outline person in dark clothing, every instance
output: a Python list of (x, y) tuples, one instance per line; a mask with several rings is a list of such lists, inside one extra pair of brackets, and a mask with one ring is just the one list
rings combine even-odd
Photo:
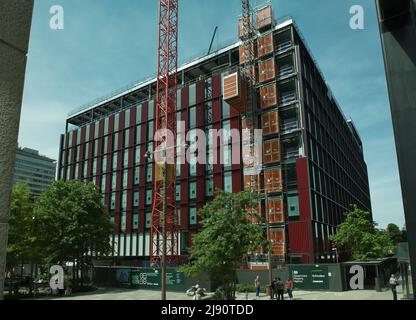
[(276, 288), (277, 300), (284, 300), (284, 285), (283, 281), (279, 278), (278, 277), (276, 284)]
[(276, 285), (278, 280), (277, 276), (272, 282), (271, 285), (271, 299), (277, 298), (277, 289)]

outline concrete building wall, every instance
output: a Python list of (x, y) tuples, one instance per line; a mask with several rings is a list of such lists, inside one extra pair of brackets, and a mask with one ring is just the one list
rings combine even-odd
[(416, 0), (399, 0), (395, 1), (377, 0), (377, 5), (380, 24), (380, 29), (386, 70), (394, 132), (395, 136), (405, 215), (409, 246), (410, 258), (412, 268), (413, 288), (416, 287), (416, 198), (414, 194), (416, 183), (416, 172), (414, 168), (414, 160), (416, 156), (415, 122), (416, 116)]
[(0, 155), (0, 269), (0, 300), (3, 296), (3, 282), (6, 254), (8, 223), (8, 216), (10, 208), (10, 200), (19, 125), (26, 63), (26, 56), (28, 49), (29, 36), (33, 9), (33, 0), (22, 0), (18, 1), (10, 0), (2, 0), (0, 3), (0, 144), (1, 148)]

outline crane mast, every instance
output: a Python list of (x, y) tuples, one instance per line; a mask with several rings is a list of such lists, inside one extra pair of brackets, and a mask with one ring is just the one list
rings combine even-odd
[[(156, 135), (154, 141), (154, 155), (160, 159), (154, 163), (153, 178), (153, 200), (151, 220), (151, 236), (150, 260), (151, 266), (155, 267), (160, 263), (165, 275), (167, 265), (177, 265), (179, 256), (178, 243), (179, 232), (175, 193), (176, 183), (176, 130), (177, 79), (178, 57), (178, 0), (159, 0), (159, 14), (157, 83), (155, 103), (155, 125)], [(157, 134), (161, 130), (167, 130), (163, 133)], [(162, 287), (165, 279), (162, 276)], [(173, 133), (173, 142), (172, 135), (167, 132)]]

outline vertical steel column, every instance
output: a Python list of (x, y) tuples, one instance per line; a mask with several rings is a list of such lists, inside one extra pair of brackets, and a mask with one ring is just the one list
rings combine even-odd
[[(162, 300), (166, 299), (166, 269), (168, 264), (178, 264), (178, 236), (179, 232), (176, 205), (176, 177), (175, 160), (173, 164), (168, 164), (166, 156), (169, 152), (176, 159), (176, 114), (177, 92), (178, 38), (178, 0), (159, 0), (159, 31), (157, 85), (156, 94), (156, 131), (165, 130), (172, 132), (174, 137), (173, 146), (167, 145), (168, 137), (166, 132), (159, 135), (161, 142), (155, 136), (154, 147), (154, 152), (163, 149), (164, 163), (155, 163), (153, 186), (153, 197), (150, 258), (151, 265), (156, 266), (160, 261), (162, 272)], [(173, 150), (166, 152), (170, 146)]]

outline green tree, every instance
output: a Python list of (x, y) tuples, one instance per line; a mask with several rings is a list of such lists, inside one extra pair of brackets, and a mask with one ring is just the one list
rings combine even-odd
[(236, 276), (236, 269), (243, 260), (248, 256), (249, 252), (258, 248), (264, 244), (264, 239), (262, 227), (251, 222), (252, 214), (249, 209), (254, 208), (255, 204), (252, 194), (248, 193), (233, 194), (222, 192), (218, 193), (213, 201), (205, 205), (199, 212), (201, 219), (202, 230), (194, 236), (191, 250), (190, 263), (181, 269), (188, 275), (195, 275), (206, 273), (210, 275), (211, 279), (218, 281), (222, 286), (226, 300), (230, 300), (235, 298)]
[(352, 259), (357, 260), (364, 260), (375, 259), (384, 257), (395, 249), (386, 231), (377, 229), (377, 224), (371, 220), (371, 217), (369, 213), (360, 209), (356, 206), (354, 206), (354, 210), (347, 214), (347, 218), (340, 226), (338, 233), (332, 238), (332, 242), (337, 246), (342, 246), (350, 251)]
[[(67, 262), (74, 262), (74, 266), (81, 269), (81, 274), (84, 266), (90, 265), (92, 261), (91, 253), (109, 254), (110, 250), (109, 238), (114, 228), (105, 207), (101, 201), (101, 197), (94, 184), (74, 180), (70, 181), (59, 181), (54, 183), (51, 188), (47, 189), (37, 200), (35, 208), (35, 215), (38, 227), (39, 241), (41, 242), (45, 257), (45, 262), (49, 264), (58, 264), (63, 265)], [(81, 275), (81, 285), (83, 284), (83, 278)]]
[(398, 226), (395, 224), (392, 223), (387, 226), (387, 233), (389, 237), (394, 244), (405, 241), (406, 235), (405, 236), (405, 231), (400, 230)]
[(36, 256), (35, 243), (36, 238), (34, 232), (33, 206), (31, 193), (25, 184), (20, 182), (15, 185), (12, 190), (12, 196), (9, 226), (7, 254), (7, 267), (10, 270), (19, 263), (32, 263)]

